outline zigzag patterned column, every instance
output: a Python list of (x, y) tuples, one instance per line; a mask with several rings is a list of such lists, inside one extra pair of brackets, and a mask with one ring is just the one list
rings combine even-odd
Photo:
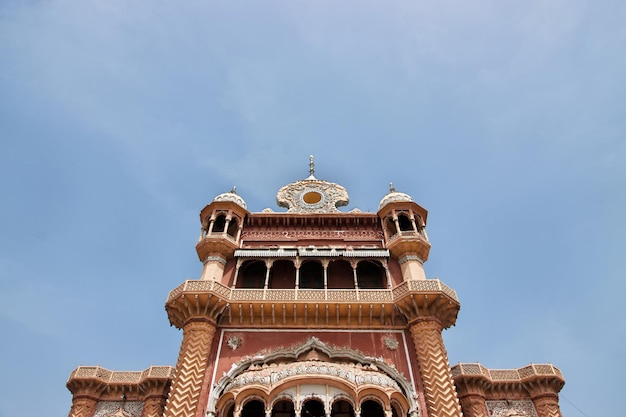
[(562, 417), (558, 403), (558, 400), (551, 396), (545, 396), (537, 398), (533, 398), (533, 402), (535, 406), (537, 413), (539, 417)]
[(489, 417), (484, 398), (476, 396), (466, 396), (462, 398), (461, 397), (460, 402), (462, 407), (463, 413), (465, 417)]
[(69, 417), (90, 417), (94, 414), (97, 403), (96, 399), (85, 397), (80, 397), (78, 398), (74, 397), (69, 415)]
[(414, 343), (424, 388), (429, 417), (462, 417), (461, 409), (454, 385), (442, 336), (442, 326), (439, 320), (433, 317), (417, 319), (410, 328)]
[(183, 327), (183, 337), (175, 374), (166, 405), (164, 417), (194, 417), (198, 407), (198, 401), (201, 391), (207, 365), (209, 352), (212, 340), (216, 330), (215, 326), (205, 318), (195, 318), (187, 321)]
[(146, 399), (144, 403), (143, 411), (141, 417), (159, 417), (163, 416), (163, 413), (165, 404), (165, 400), (161, 397), (157, 396), (153, 396)]

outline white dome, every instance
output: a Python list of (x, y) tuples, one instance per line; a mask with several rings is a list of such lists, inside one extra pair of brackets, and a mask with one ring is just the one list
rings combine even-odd
[(232, 192), (223, 193), (219, 195), (214, 198), (213, 202), (223, 202), (228, 201), (233, 202), (237, 204), (247, 210), (247, 205), (241, 196), (240, 196), (234, 192), (230, 191)]
[(381, 210), (385, 206), (390, 203), (399, 202), (414, 202), (411, 196), (405, 193), (393, 191), (383, 197), (379, 204), (378, 210)]

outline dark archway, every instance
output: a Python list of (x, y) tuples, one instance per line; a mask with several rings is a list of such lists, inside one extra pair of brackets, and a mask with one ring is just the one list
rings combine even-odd
[(300, 288), (313, 289), (324, 289), (324, 272), (323, 267), (320, 262), (314, 261), (308, 261), (304, 262), (300, 268), (299, 285)]
[(237, 288), (263, 289), (264, 288), (266, 272), (266, 264), (262, 261), (247, 261), (240, 267), (237, 283)]
[(412, 222), (406, 214), (399, 214), (398, 216), (398, 220), (399, 226), (401, 231), (414, 231)]
[(265, 417), (265, 407), (262, 401), (256, 400), (251, 400), (245, 404), (243, 408), (241, 413), (241, 417)]
[(354, 289), (354, 275), (352, 267), (349, 262), (342, 260), (335, 260), (329, 263), (327, 274), (328, 274), (328, 289)]
[(304, 402), (302, 408), (301, 417), (325, 417), (325, 411), (324, 406), (319, 400), (311, 399)]
[(332, 403), (331, 413), (331, 417), (354, 417), (354, 411), (353, 407), (351, 403), (345, 400), (339, 400)]
[(292, 402), (288, 400), (282, 400), (275, 403), (272, 409), (272, 417), (295, 417), (295, 411), (294, 406)]
[(296, 269), (292, 261), (286, 260), (279, 260), (274, 262), (270, 270), (270, 274), (268, 288), (273, 289), (294, 289), (295, 287)]
[(385, 414), (382, 405), (376, 401), (372, 400), (365, 400), (361, 405), (361, 417), (385, 417)]
[(227, 234), (234, 238), (236, 238), (238, 230), (238, 222), (237, 218), (234, 217), (230, 220), (229, 225), (227, 230)]
[(226, 216), (223, 214), (219, 214), (214, 221), (212, 231), (212, 233), (220, 233), (224, 232), (226, 221)]
[(360, 289), (382, 289), (386, 288), (385, 281), (385, 270), (380, 264), (370, 261), (360, 261), (357, 266), (357, 273), (358, 285)]

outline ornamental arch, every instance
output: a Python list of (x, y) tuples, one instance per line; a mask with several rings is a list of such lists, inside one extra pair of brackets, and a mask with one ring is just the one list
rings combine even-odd
[(347, 349), (330, 347), (313, 336), (302, 345), (244, 358), (218, 381), (208, 398), (207, 411), (209, 416), (230, 417), (229, 408), (234, 401), (234, 417), (256, 417), (258, 405), (246, 407), (248, 401), (257, 400), (263, 403), (265, 417), (392, 417), (418, 416), (418, 407), (412, 386), (395, 368), (378, 359), (364, 356), (359, 352)]

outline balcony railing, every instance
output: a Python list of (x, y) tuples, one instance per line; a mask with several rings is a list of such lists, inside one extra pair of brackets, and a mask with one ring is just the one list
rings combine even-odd
[(187, 280), (169, 293), (168, 301), (173, 300), (183, 293), (204, 293), (211, 292), (230, 302), (269, 301), (307, 301), (354, 302), (361, 301), (390, 303), (401, 298), (411, 292), (436, 293), (444, 293), (454, 300), (459, 301), (456, 292), (444, 284), (438, 279), (431, 279), (427, 280), (418, 280), (406, 281), (392, 289), (257, 289), (229, 288), (220, 283), (210, 280)]

